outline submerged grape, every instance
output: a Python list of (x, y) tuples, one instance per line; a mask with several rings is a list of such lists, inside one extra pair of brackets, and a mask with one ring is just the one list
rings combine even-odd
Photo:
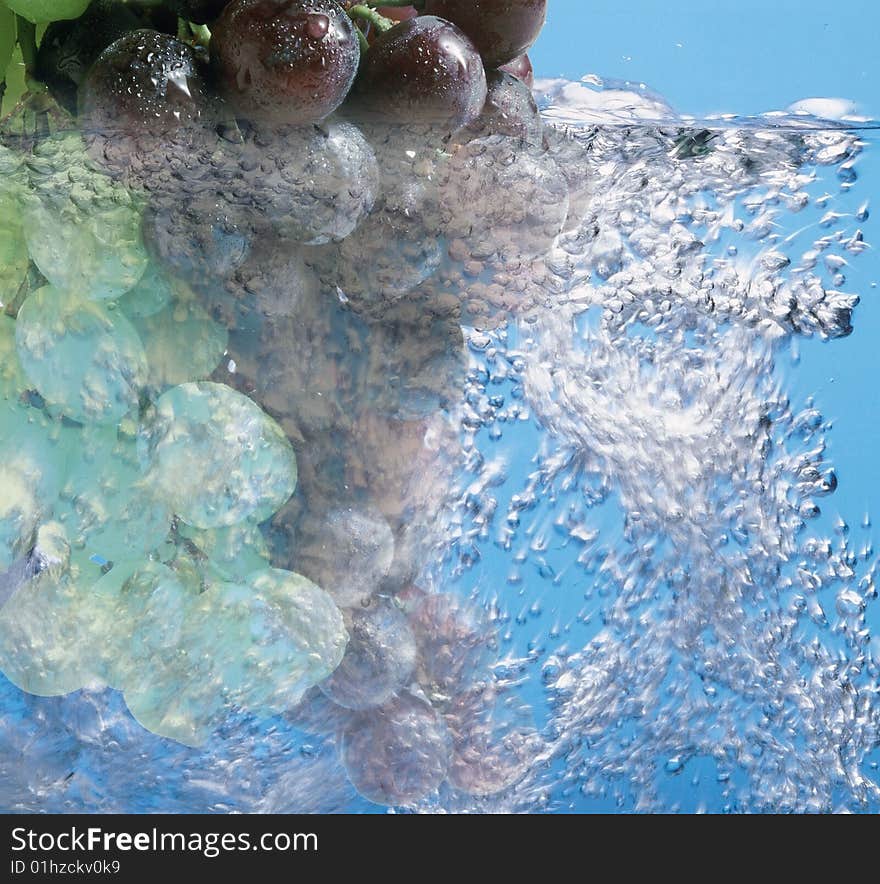
[(173, 387), (161, 396), (140, 427), (138, 444), (140, 457), (156, 492), (182, 520), (196, 528), (213, 528), (231, 525), (251, 519), (259, 521), (267, 518), (284, 505), (296, 487), (297, 470), (294, 452), (279, 426), (252, 401), (223, 384), (200, 382)]

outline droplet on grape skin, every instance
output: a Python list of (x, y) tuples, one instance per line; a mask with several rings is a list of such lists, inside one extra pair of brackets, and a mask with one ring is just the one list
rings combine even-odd
[(196, 528), (224, 527), (249, 520), (261, 521), (280, 509), (293, 493), (297, 479), (296, 459), (292, 448), (280, 427), (251, 400), (222, 383), (194, 382), (171, 388), (159, 398), (139, 428), (139, 455), (158, 495), (167, 502), (182, 520)]
[(27, 377), (45, 400), (71, 418), (84, 423), (113, 424), (138, 405), (139, 394), (147, 379), (147, 366), (142, 344), (134, 328), (121, 312), (109, 310), (100, 303), (84, 300), (73, 294), (45, 286), (30, 295), (21, 308), (16, 323), (16, 339), (19, 358)]
[(343, 729), (341, 751), (342, 761), (349, 779), (362, 796), (378, 804), (388, 806), (404, 806), (411, 805), (426, 797), (442, 783), (447, 773), (450, 754), (449, 734), (441, 716), (429, 703), (408, 693), (402, 693), (381, 707), (353, 718)]
[(321, 691), (335, 703), (350, 710), (364, 710), (382, 705), (400, 689), (412, 672), (416, 662), (416, 645), (412, 632), (403, 613), (387, 600), (374, 599), (367, 608), (353, 609), (346, 620), (350, 639), (343, 659), (331, 676), (319, 685)]

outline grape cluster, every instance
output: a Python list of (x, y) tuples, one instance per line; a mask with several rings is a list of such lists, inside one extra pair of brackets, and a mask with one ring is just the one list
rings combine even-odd
[(394, 5), (316, 0), (174, 0), (150, 5), (16, 0), (16, 12), (48, 25), (33, 70), (78, 125), (38, 135), (23, 153), (0, 146), (0, 359), (0, 478), (0, 569), (26, 564), (29, 578), (0, 610), (0, 670), (25, 690), (50, 696), (99, 682), (122, 690), (133, 716), (155, 732), (194, 746), (203, 743), (230, 708), (284, 713), (338, 740), (342, 763), (360, 794), (386, 805), (415, 803), (443, 783), (477, 796), (501, 791), (523, 773), (521, 746), (535, 737), (526, 716), (512, 724), (485, 677), (495, 638), (485, 623), (413, 585), (436, 521), (433, 485), (451, 429), (437, 417), (461, 395), (467, 362), (462, 325), (493, 326), (530, 300), (524, 285), (567, 221), (570, 185), (553, 160), (531, 89), (527, 51), (545, 20), (545, 0)]

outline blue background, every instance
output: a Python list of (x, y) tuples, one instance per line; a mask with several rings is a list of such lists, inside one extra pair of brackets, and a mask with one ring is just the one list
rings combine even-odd
[(830, 3), (825, 0), (562, 0), (549, 0), (548, 23), (530, 54), (538, 75), (578, 78), (588, 73), (645, 83), (665, 97), (677, 110), (694, 114), (725, 112), (748, 114), (783, 108), (799, 99), (818, 96), (850, 98), (858, 103), (865, 114), (880, 118), (880, 6), (875, 0), (851, 0), (845, 3)]

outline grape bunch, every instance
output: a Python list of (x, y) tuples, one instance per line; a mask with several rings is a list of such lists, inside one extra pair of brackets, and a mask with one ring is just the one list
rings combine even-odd
[(436, 520), (436, 489), (447, 477), (437, 452), (450, 441), (444, 420), (462, 393), (468, 361), (463, 323), (488, 328), (530, 300), (527, 285), (571, 214), (570, 183), (555, 162), (532, 92), (531, 46), (545, 21), (546, 0), (420, 0), (409, 5), (349, 0), (0, 0), (25, 20), (48, 25), (28, 68), (71, 119), (55, 116), (16, 151), (0, 144), (0, 549), (0, 569), (28, 575), (0, 611), (0, 671), (28, 692), (53, 695), (100, 683), (122, 690), (131, 713), (151, 731), (187, 744), (202, 745), (230, 708), (301, 717), (305, 728), (334, 735), (348, 777), (363, 796), (384, 804), (415, 803), (443, 783), (474, 796), (499, 792), (523, 774), (523, 747), (535, 736), (526, 716), (510, 724), (495, 690), (475, 673), (491, 666), (491, 629), (413, 586)]

